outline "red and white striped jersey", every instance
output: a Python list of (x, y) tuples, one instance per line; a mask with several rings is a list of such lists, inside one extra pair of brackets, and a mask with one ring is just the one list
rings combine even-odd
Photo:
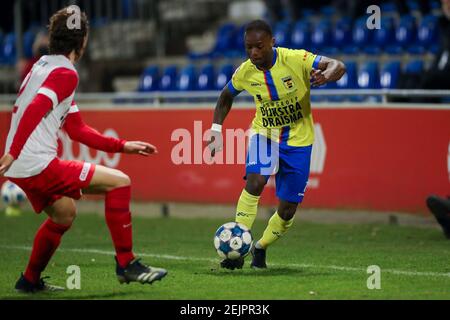
[(32, 69), (23, 82), (20, 88), (19, 94), (14, 106), (10, 129), (7, 138), (5, 152), (10, 154), (16, 159), (4, 176), (19, 178), (34, 176), (42, 172), (57, 155), (57, 133), (62, 127), (68, 113), (78, 112), (78, 108), (73, 102), (75, 91), (78, 84), (78, 74), (70, 60), (65, 55), (46, 55), (35, 63)]

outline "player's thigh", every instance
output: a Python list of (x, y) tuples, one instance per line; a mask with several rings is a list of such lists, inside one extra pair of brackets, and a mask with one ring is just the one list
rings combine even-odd
[(286, 202), (283, 207), (287, 211), (291, 212), (293, 210), (287, 210), (290, 208), (295, 208), (293, 204), (302, 202), (305, 194), (309, 176), (312, 146), (308, 146), (306, 147), (288, 147), (280, 153), (280, 161), (279, 170), (277, 173), (275, 178), (276, 182), (276, 193), (278, 198)]
[(54, 202), (53, 204), (45, 208), (44, 210), (49, 217), (50, 217), (52, 221), (58, 224), (66, 225), (70, 225), (76, 217), (76, 207), (75, 202), (72, 198), (66, 197), (62, 197)]
[(104, 166), (96, 165), (94, 173), (89, 185), (87, 188), (83, 189), (83, 193), (88, 194), (100, 194), (105, 193), (119, 187), (130, 186), (131, 182), (130, 178), (126, 174), (119, 170), (110, 168)]

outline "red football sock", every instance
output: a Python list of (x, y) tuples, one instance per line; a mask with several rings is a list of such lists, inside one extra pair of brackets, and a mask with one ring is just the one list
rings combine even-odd
[(129, 209), (131, 194), (131, 189), (129, 185), (124, 187), (116, 188), (106, 194), (105, 203), (105, 215), (107, 224), (109, 228), (114, 245), (118, 262), (121, 267), (126, 267), (130, 261), (134, 259), (134, 256), (132, 252), (132, 236), (131, 213)]
[(48, 263), (61, 241), (62, 235), (69, 229), (71, 225), (61, 225), (53, 222), (49, 217), (41, 226), (37, 232), (34, 241), (32, 251), (28, 265), (24, 273), (25, 278), (32, 283), (37, 283), (39, 280), (41, 272), (45, 269)]

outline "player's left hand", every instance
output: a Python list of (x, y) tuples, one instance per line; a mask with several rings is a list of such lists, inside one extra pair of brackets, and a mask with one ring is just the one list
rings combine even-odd
[(311, 72), (311, 86), (315, 87), (323, 85), (327, 83), (328, 81), (327, 75), (326, 72), (318, 69), (313, 69)]
[(124, 153), (131, 154), (139, 154), (144, 156), (148, 156), (151, 154), (157, 154), (158, 152), (157, 148), (151, 144), (147, 143), (148, 142), (136, 141), (127, 141), (124, 146), (123, 151)]
[(3, 176), (4, 174), (9, 168), (14, 161), (15, 160), (11, 154), (7, 153), (1, 158), (0, 159), (0, 176)]

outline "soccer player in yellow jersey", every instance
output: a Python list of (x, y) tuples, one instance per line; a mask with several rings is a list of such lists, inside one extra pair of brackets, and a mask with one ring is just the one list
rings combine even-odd
[[(244, 90), (253, 96), (256, 106), (256, 113), (252, 123), (246, 165), (246, 184), (241, 194), (237, 205), (235, 221), (243, 224), (251, 229), (257, 212), (258, 201), (270, 175), (275, 174), (276, 184), (276, 194), (279, 200), (278, 209), (270, 219), (262, 237), (251, 248), (253, 259), (251, 264), (252, 268), (266, 268), (266, 249), (285, 233), (291, 227), (298, 204), (302, 202), (308, 180), (312, 147), (314, 140), (314, 129), (310, 103), (310, 85), (319, 86), (329, 82), (339, 80), (346, 72), (344, 64), (340, 61), (317, 55), (304, 50), (295, 50), (284, 48), (274, 48), (275, 43), (270, 26), (262, 20), (256, 20), (246, 25), (245, 36), (245, 48), (249, 59), (242, 63), (220, 94), (214, 113), (209, 144), (212, 156), (222, 149), (222, 125), (232, 105), (234, 97)], [(243, 268), (244, 258), (234, 260), (226, 259), (221, 262), (221, 266), (228, 269)]]

